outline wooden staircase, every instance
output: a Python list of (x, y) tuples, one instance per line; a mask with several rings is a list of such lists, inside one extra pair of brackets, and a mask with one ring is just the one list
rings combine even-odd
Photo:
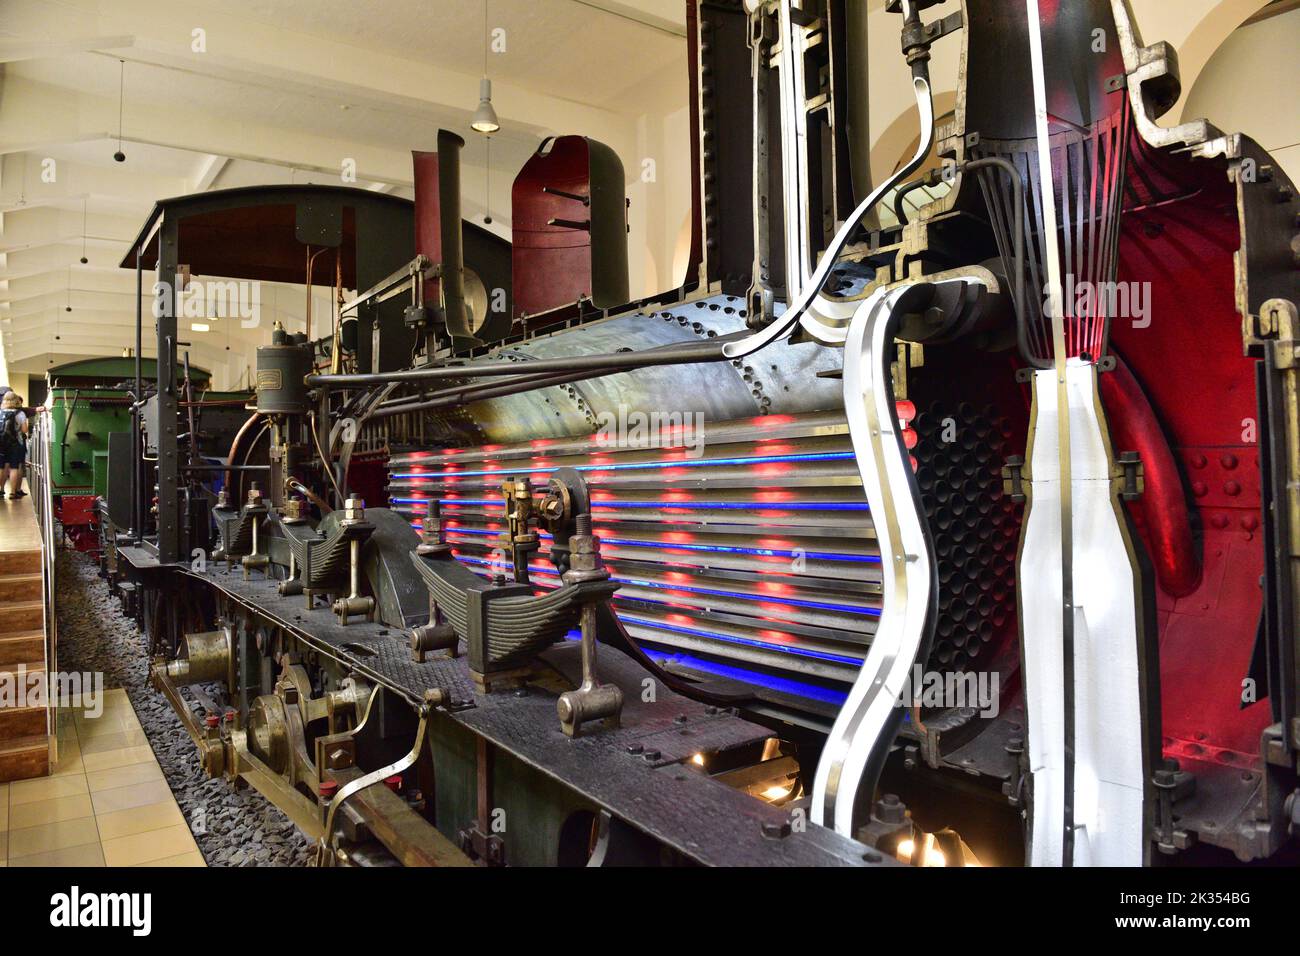
[[(0, 499), (0, 683), (0, 687), (10, 694), (23, 681), (22, 686), (31, 688), (33, 673), (45, 681), (46, 647), (42, 583), (41, 537), (30, 497), (18, 500)], [(49, 773), (49, 718), (46, 706), (0, 706), (0, 782), (42, 776)]]

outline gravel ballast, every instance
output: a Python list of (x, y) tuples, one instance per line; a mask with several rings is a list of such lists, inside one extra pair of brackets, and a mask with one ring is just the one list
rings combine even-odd
[(145, 641), (132, 620), (122, 614), (117, 601), (109, 593), (93, 557), (61, 548), (57, 556), (59, 647), (59, 670), (63, 672), (103, 672), (105, 689), (124, 688), (178, 804), (209, 866), (306, 866), (312, 854), (312, 845), (278, 809), (250, 787), (236, 791), (225, 779), (208, 779), (201, 769), (195, 748), (167, 701), (148, 685)]

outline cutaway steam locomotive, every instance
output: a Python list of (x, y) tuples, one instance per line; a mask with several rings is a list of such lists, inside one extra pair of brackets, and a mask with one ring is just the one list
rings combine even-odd
[[(872, 183), (865, 155), (866, 5), (830, 0), (690, 0), (692, 243), (683, 287), (628, 304), (626, 207), (620, 158), (581, 135), (546, 141), (514, 181), (511, 244), (460, 220), (458, 136), (415, 156), (416, 202), (328, 186), (234, 190), (159, 202), (124, 265), (167, 282), (178, 273), (303, 282), (304, 249), (341, 300), (323, 331), (275, 329), (258, 354), (251, 413), (219, 466), (196, 463), (183, 434), (174, 309), (157, 308), (158, 380), (137, 382), (133, 432), (109, 443), (111, 485), (102, 534), (110, 583), (149, 635), (152, 681), (182, 716), (205, 770), (261, 791), (317, 842), (321, 865), (891, 865), (1136, 865), (1285, 853), (1298, 825), (1300, 494), (1294, 186), (1252, 140), (1200, 122), (1158, 126), (1180, 91), (1174, 50), (1142, 43), (1124, 0), (964, 0), (959, 11), (927, 21), (931, 0), (893, 0), (903, 56), (871, 70), (911, 70), (916, 151), (884, 182)], [(935, 117), (928, 63), (933, 43), (964, 45), (955, 111)]]

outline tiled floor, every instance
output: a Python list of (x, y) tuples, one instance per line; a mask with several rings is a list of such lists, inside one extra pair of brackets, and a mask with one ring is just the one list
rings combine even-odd
[(0, 784), (0, 866), (202, 866), (206, 865), (172, 795), (123, 689), (106, 691), (102, 716), (87, 718), (81, 710), (65, 709), (60, 715), (59, 758), (50, 777)]

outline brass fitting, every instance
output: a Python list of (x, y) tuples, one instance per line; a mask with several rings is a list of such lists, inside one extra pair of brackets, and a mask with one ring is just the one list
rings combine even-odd
[(204, 736), (197, 742), (202, 770), (211, 778), (216, 778), (223, 774), (226, 766), (225, 753), (226, 746), (222, 736), (220, 719), (210, 714), (205, 720)]
[[(249, 572), (253, 569), (262, 569), (269, 566), (269, 556), (260, 553), (259, 532), (259, 521), (255, 516), (252, 522), (252, 536), (251, 553), (241, 558), (244, 580), (249, 579)], [(265, 513), (265, 504), (259, 484), (255, 481), (250, 483), (245, 509), (260, 513)]]
[(426, 511), (422, 523), (421, 543), (417, 546), (416, 553), (422, 556), (447, 553), (452, 549), (445, 541), (442, 531), (440, 513), (440, 502), (436, 499), (427, 499), (426, 504)]
[(563, 733), (570, 737), (582, 736), (584, 723), (600, 721), (608, 728), (619, 727), (624, 696), (616, 684), (601, 684), (597, 672), (596, 604), (588, 603), (583, 607), (581, 615), (581, 649), (583, 678), (580, 687), (561, 694), (557, 701), (557, 712)]
[(506, 500), (506, 515), (509, 527), (509, 544), (513, 557), (514, 575), (516, 583), (529, 583), (528, 556), (540, 547), (539, 535), (530, 527), (535, 513), (531, 482), (525, 477), (507, 480), (502, 487)]
[[(577, 689), (563, 693), (557, 701), (557, 711), (563, 732), (570, 737), (581, 736), (584, 723), (601, 721), (608, 727), (618, 727), (623, 703), (622, 691), (617, 685), (600, 683), (597, 671), (597, 603), (588, 601), (582, 608), (580, 621), (581, 627), (582, 683)], [(561, 578), (565, 585), (609, 579), (609, 575), (600, 553), (600, 540), (593, 532), (591, 515), (585, 512), (575, 518), (575, 534), (571, 536), (569, 568)]]
[(552, 493), (548, 493), (542, 500), (538, 510), (541, 517), (548, 522), (558, 521), (564, 516), (566, 505), (562, 498)]
[(607, 579), (609, 575), (600, 552), (600, 539), (593, 532), (590, 514), (578, 515), (575, 524), (576, 533), (569, 540), (570, 553), (569, 566), (562, 579), (565, 584), (585, 581)]
[(349, 497), (344, 504), (342, 520), (340, 522), (341, 525), (350, 525), (360, 523), (365, 520), (365, 503), (362, 499), (355, 497)]
[[(341, 626), (346, 626), (351, 616), (363, 616), (372, 621), (376, 605), (374, 598), (360, 595), (361, 542), (355, 538), (350, 542), (349, 551), (350, 575), (350, 594), (346, 597), (340, 597), (333, 602), (332, 610), (339, 617)], [(362, 507), (353, 507), (361, 504), (360, 499), (349, 498), (345, 505), (345, 510), (350, 513), (354, 512), (359, 515), (364, 515)], [(364, 518), (351, 519), (345, 516), (342, 525), (359, 523)]]
[(218, 681), (230, 684), (233, 664), (231, 635), (224, 628), (215, 631), (185, 634), (182, 639), (182, 656), (166, 663), (166, 675), (177, 686)]
[(344, 598), (339, 598), (334, 601), (332, 607), (333, 612), (340, 618), (340, 624), (346, 626), (352, 617), (365, 617), (369, 619), (374, 609), (374, 602), (372, 598), (363, 596), (352, 596)]
[(458, 637), (449, 623), (431, 623), (411, 629), (409, 640), (412, 662), (417, 663), (424, 663), (426, 654), (439, 650), (450, 650), (450, 658), (458, 656)]

